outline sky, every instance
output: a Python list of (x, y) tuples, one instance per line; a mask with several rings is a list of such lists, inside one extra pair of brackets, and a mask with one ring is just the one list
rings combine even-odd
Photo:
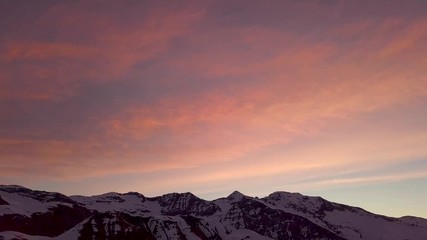
[(0, 183), (21, 185), (35, 189), (61, 192), (68, 195), (91, 195), (114, 191), (119, 192), (137, 191), (147, 196), (156, 196), (171, 192), (191, 192), (207, 200), (226, 196), (235, 190), (251, 196), (263, 197), (274, 191), (298, 192), (364, 208), (369, 211), (391, 216), (413, 215), (427, 218), (427, 51), (427, 0), (396, 0), (252, 1), (58, 1), (2, 0), (0, 4)]

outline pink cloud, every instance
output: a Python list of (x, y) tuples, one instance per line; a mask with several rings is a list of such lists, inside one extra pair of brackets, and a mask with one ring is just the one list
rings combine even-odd
[[(0, 92), (0, 96), (11, 98), (48, 99), (57, 97), (59, 93), (74, 94), (76, 88), (87, 82), (97, 82), (114, 81), (125, 78), (134, 65), (141, 62), (148, 61), (157, 56), (168, 51), (170, 41), (175, 37), (184, 35), (190, 31), (192, 25), (203, 17), (203, 11), (196, 9), (186, 8), (176, 11), (172, 9), (153, 9), (145, 16), (137, 18), (133, 23), (122, 23), (118, 17), (111, 18), (104, 11), (85, 12), (80, 4), (72, 4), (64, 2), (51, 7), (31, 26), (40, 31), (53, 30), (58, 32), (57, 40), (15, 40), (21, 36), (15, 34), (2, 40), (4, 46), (0, 60), (4, 65), (0, 70), (0, 84), (5, 86)], [(21, 89), (15, 89), (9, 87), (17, 77), (30, 79), (25, 81)], [(79, 41), (72, 41), (77, 36), (84, 36), (85, 40)], [(6, 67), (6, 63), (14, 68)], [(23, 76), (17, 76), (17, 71)]]
[[(358, 159), (348, 159), (353, 149), (337, 150), (332, 155), (316, 149), (307, 156), (301, 151), (294, 154), (282, 153), (279, 149), (276, 157), (262, 158), (261, 154), (265, 149), (284, 148), (295, 142), (320, 136), (330, 127), (344, 125), (366, 114), (386, 111), (400, 105), (409, 104), (427, 95), (426, 71), (419, 66), (425, 50), (421, 45), (427, 31), (424, 20), (412, 22), (394, 18), (382, 21), (365, 20), (339, 24), (324, 31), (299, 33), (263, 26), (215, 25), (212, 31), (204, 28), (211, 16), (202, 7), (173, 9), (161, 8), (145, 12), (145, 16), (133, 15), (133, 21), (121, 22), (119, 16), (110, 17), (108, 12), (79, 12), (80, 7), (60, 4), (50, 9), (34, 26), (57, 29), (60, 40), (51, 42), (39, 40), (11, 41), (6, 44), (1, 59), (4, 64), (17, 63), (16, 68), (23, 71), (21, 78), (36, 79), (23, 81), (22, 86), (14, 87), (16, 72), (0, 67), (0, 98), (5, 99), (26, 99), (31, 109), (31, 100), (55, 100), (61, 93), (72, 100), (81, 85), (90, 83), (100, 87), (111, 81), (127, 82), (131, 77), (143, 95), (159, 89), (163, 94), (149, 99), (137, 98), (124, 103), (101, 117), (94, 117), (78, 130), (78, 138), (69, 140), (22, 140), (4, 138), (0, 140), (4, 155), (2, 173), (13, 175), (26, 174), (31, 168), (34, 175), (47, 175), (60, 179), (77, 178), (134, 172), (147, 172), (194, 168), (206, 165), (239, 163), (248, 164), (237, 172), (233, 169), (219, 172), (203, 172), (202, 181), (228, 180), (237, 178), (265, 176), (293, 171), (304, 172), (306, 168), (327, 167), (333, 165), (357, 164)], [(252, 156), (260, 157), (267, 166), (242, 161)], [(81, 33), (84, 39), (79, 41), (63, 29), (70, 29), (73, 35)], [(179, 86), (185, 82), (191, 91), (180, 93)], [(340, 149), (346, 147), (335, 142), (329, 149)], [(361, 136), (352, 144), (357, 145), (366, 140)], [(11, 114), (0, 107), (1, 116)], [(36, 65), (49, 60), (49, 67)], [(137, 66), (141, 63), (149, 63), (147, 68)], [(399, 156), (410, 157), (410, 154), (399, 152)], [(175, 49), (180, 42), (185, 50)], [(320, 5), (323, 13), (330, 8)], [(405, 64), (400, 64), (400, 57), (405, 58)], [(409, 25), (404, 29), (399, 28), (404, 23)]]

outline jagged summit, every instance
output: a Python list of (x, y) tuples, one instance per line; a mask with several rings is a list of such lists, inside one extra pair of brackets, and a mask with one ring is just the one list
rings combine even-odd
[(137, 196), (141, 198), (147, 198), (142, 194), (137, 192), (131, 191), (123, 194), (124, 195), (132, 195)]
[(319, 197), (309, 197), (297, 193), (275, 192), (261, 199), (248, 196), (236, 191), (225, 198), (209, 201), (201, 199), (191, 193), (171, 193), (156, 197), (145, 197), (137, 192), (121, 193), (108, 193), (95, 196), (74, 196), (68, 197), (59, 193), (36, 191), (27, 188), (1, 185), (0, 190), (0, 240), (17, 239), (54, 239), (58, 240), (87, 239), (228, 239), (232, 240), (243, 239), (335, 239), (339, 240), (346, 239), (354, 240), (367, 239), (388, 239), (393, 240), (408, 239), (413, 240), (424, 239), (427, 234), (427, 219), (407, 216), (400, 218), (392, 218), (370, 213), (362, 209), (331, 202)]
[(240, 192), (236, 190), (234, 191), (229, 195), (228, 194), (227, 199), (234, 201), (240, 201), (247, 196), (245, 196), (245, 195)]
[(305, 196), (299, 193), (295, 193), (282, 191), (277, 191), (268, 195), (266, 198), (292, 198), (290, 197), (299, 198), (303, 197)]
[(200, 215), (208, 215), (213, 213), (218, 210), (218, 207), (213, 203), (199, 198), (191, 193), (188, 192), (184, 193), (176, 193), (166, 194), (159, 197), (153, 198), (158, 200), (159, 204), (162, 208), (161, 212), (165, 214), (171, 215), (186, 214), (191, 214), (199, 216)]
[(197, 197), (193, 194), (189, 192), (180, 193), (174, 192), (175, 193), (170, 193), (164, 194), (161, 196), (160, 197), (160, 198), (165, 199), (183, 198), (199, 198)]

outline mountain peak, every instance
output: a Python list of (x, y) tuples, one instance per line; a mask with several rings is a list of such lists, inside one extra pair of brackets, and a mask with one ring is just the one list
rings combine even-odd
[(172, 193), (163, 195), (160, 197), (153, 198), (156, 200), (158, 200), (159, 204), (162, 208), (162, 213), (170, 215), (186, 214), (203, 215), (208, 215), (213, 213), (218, 210), (218, 206), (213, 203), (199, 198), (190, 192), (184, 193)]
[(144, 199), (143, 195), (135, 192), (123, 193), (112, 192), (94, 196), (74, 196), (69, 198), (59, 193), (36, 191), (19, 186), (4, 186), (0, 187), (0, 224), (0, 235), (0, 239), (21, 239), (23, 235), (27, 239), (36, 239), (23, 234), (39, 235), (46, 239), (94, 239), (98, 236), (105, 236), (109, 239), (240, 239), (264, 239), (268, 240), (289, 239), (334, 239), (338, 240), (351, 239), (388, 239), (392, 240), (409, 239), (413, 240), (424, 239), (427, 234), (427, 219), (412, 217), (393, 218), (385, 217), (364, 211), (362, 209), (330, 202), (319, 197), (308, 197), (298, 193), (276, 192), (260, 199), (244, 195), (238, 191), (232, 192), (228, 197), (209, 201), (201, 199), (191, 193), (172, 193)]
[(162, 199), (162, 201), (173, 201), (179, 199), (194, 199), (198, 198), (193, 194), (189, 192), (182, 193), (178, 193), (174, 192), (175, 193), (170, 193), (160, 196), (160, 199)]
[(234, 201), (240, 201), (247, 196), (245, 195), (240, 192), (236, 190), (237, 191), (234, 191), (226, 198), (231, 200)]
[(145, 199), (145, 196), (142, 194), (138, 192), (131, 191), (131, 192), (124, 193), (123, 195), (131, 195), (139, 197)]

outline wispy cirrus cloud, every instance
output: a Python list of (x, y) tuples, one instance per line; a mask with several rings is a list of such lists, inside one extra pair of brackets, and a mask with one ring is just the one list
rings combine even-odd
[[(394, 2), (386, 6), (381, 3), (372, 3), (367, 7), (355, 0), (342, 3), (298, 2), (272, 2), (237, 4), (229, 2), (164, 4), (156, 2), (95, 3), (67, 2), (39, 5), (28, 17), (28, 22), (5, 15), (14, 29), (3, 25), (0, 41), (0, 146), (1, 162), (0, 173), (12, 179), (30, 175), (42, 179), (76, 181), (80, 179), (132, 174), (150, 175), (153, 192), (167, 189), (175, 183), (184, 189), (186, 183), (214, 185), (234, 180), (239, 185), (262, 178), (265, 184), (277, 183), (277, 187), (288, 185), (277, 176), (291, 176), (292, 181), (311, 181), (305, 177), (312, 174), (323, 179), (323, 186), (337, 177), (336, 171), (368, 170), (427, 156), (423, 146), (425, 126), (411, 119), (425, 119), (424, 107), (427, 90), (425, 63), (426, 48), (423, 43), (427, 34), (426, 21), (421, 8), (406, 4), (396, 8)], [(364, 183), (388, 178), (379, 174), (341, 179), (333, 184)], [(167, 178), (170, 174), (180, 180), (172, 184)], [(25, 11), (16, 2), (15, 11)], [(402, 126), (387, 119), (398, 119)]]

